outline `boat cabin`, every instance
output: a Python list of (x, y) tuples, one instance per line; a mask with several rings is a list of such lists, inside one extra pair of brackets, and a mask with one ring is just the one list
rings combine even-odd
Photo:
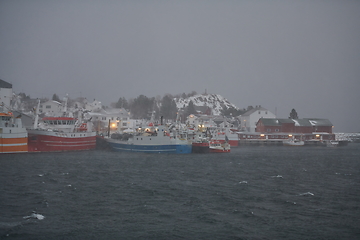
[(67, 117), (57, 117), (59, 118), (53, 117), (47, 117), (42, 119), (44, 123), (48, 124), (49, 125), (75, 125), (76, 121), (76, 119)]

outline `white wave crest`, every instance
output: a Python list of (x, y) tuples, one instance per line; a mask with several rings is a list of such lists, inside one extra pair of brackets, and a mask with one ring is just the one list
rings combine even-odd
[(42, 215), (35, 212), (34, 211), (31, 215), (23, 217), (25, 219), (35, 219), (42, 220), (46, 217)]
[(301, 196), (306, 196), (307, 195), (314, 196), (314, 194), (310, 192), (305, 192), (307, 193), (298, 194)]

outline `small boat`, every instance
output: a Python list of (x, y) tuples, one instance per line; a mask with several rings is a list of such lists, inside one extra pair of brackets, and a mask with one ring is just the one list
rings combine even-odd
[(221, 142), (227, 142), (229, 143), (231, 147), (238, 147), (239, 142), (238, 131), (239, 130), (231, 128), (225, 127), (227, 128), (217, 128), (214, 130), (212, 130), (211, 135), (213, 135), (216, 139), (217, 140)]
[(0, 112), (0, 153), (21, 153), (28, 152), (28, 144), (27, 146), (28, 138), (28, 134), (25, 127), (23, 127), (20, 115), (16, 117), (13, 116), (12, 112), (4, 112), (1, 107)]
[(289, 138), (289, 139), (283, 141), (283, 145), (288, 146), (304, 146), (305, 144), (305, 142), (304, 141), (293, 138)]
[(71, 117), (45, 117), (39, 123), (38, 116), (38, 111), (35, 120), (34, 127), (28, 130), (28, 144), (29, 152), (50, 152), (73, 151), (96, 149), (96, 132), (92, 130), (91, 122), (87, 122)]
[(211, 140), (209, 143), (209, 152), (212, 153), (219, 153), (230, 152), (230, 144), (227, 142), (221, 142), (217, 140)]
[(193, 140), (192, 145), (192, 153), (209, 153), (210, 151), (209, 144), (209, 140), (206, 138), (196, 138), (196, 140)]
[(326, 141), (326, 146), (329, 147), (335, 147), (339, 146), (339, 141), (333, 140), (329, 140), (331, 141)]
[(142, 128), (143, 127), (138, 128), (136, 134), (114, 134), (109, 138), (105, 139), (109, 144), (113, 150), (117, 151), (132, 152), (155, 153), (169, 153), (184, 154), (191, 153), (192, 149), (192, 145), (190, 141), (186, 137), (176, 133), (177, 132), (172, 132), (163, 124), (161, 118), (161, 124), (157, 126), (155, 125), (149, 126)]

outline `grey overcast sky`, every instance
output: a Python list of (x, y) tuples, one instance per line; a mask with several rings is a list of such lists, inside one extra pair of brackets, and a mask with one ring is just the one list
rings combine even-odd
[(292, 108), (296, 109), (300, 118), (312, 117), (329, 119), (334, 125), (334, 132), (360, 132), (360, 1), (340, 0), (294, 1), (290, 0), (254, 1), (196, 1), (173, 1), (141, 0), (137, 1), (83, 0), (0, 0), (0, 79), (12, 83), (15, 93), (24, 92), (32, 97), (51, 97), (55, 93), (62, 97), (68, 94), (70, 98), (86, 97), (90, 100), (96, 99), (107, 105), (123, 96), (127, 99), (134, 98), (142, 94), (149, 97), (163, 96), (167, 93), (174, 94), (196, 91), (220, 94), (241, 109), (251, 105), (260, 105), (275, 113), (281, 118), (287, 118)]

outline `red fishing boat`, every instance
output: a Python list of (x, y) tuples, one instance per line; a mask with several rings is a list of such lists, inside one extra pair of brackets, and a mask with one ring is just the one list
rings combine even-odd
[(33, 129), (28, 129), (28, 148), (29, 152), (50, 152), (73, 151), (95, 149), (96, 145), (96, 132), (92, 130), (91, 122), (87, 122), (71, 117), (45, 117), (39, 123), (38, 117), (37, 113)]
[(207, 153), (211, 152), (209, 150), (209, 141), (207, 139), (201, 140), (198, 139), (198, 140), (192, 142), (192, 153)]
[(42, 119), (43, 123), (39, 125), (40, 127), (33, 129), (28, 129), (28, 146), (29, 152), (50, 152), (67, 151), (86, 150), (95, 149), (96, 145), (96, 132), (87, 129), (87, 123), (77, 124), (77, 120), (75, 118), (63, 117), (48, 117)]

